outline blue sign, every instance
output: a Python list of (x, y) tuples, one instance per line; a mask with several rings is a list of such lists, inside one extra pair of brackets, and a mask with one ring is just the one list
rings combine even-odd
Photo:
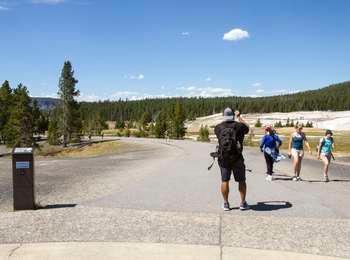
[(16, 169), (29, 169), (30, 167), (30, 163), (31, 162), (27, 161), (22, 162), (24, 161), (20, 162), (16, 162)]

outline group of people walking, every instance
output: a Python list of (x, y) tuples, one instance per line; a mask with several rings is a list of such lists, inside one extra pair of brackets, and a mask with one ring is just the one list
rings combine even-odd
[[(247, 189), (245, 172), (247, 171), (242, 153), (244, 136), (249, 132), (249, 125), (242, 117), (239, 111), (233, 112), (231, 108), (226, 108), (223, 114), (224, 118), (223, 122), (217, 125), (214, 130), (219, 143), (218, 150), (218, 162), (221, 174), (221, 191), (224, 201), (223, 206), (223, 210), (227, 211), (231, 209), (228, 198), (229, 196), (229, 183), (232, 175), (238, 184), (238, 188), (241, 200), (240, 209), (245, 210), (249, 209), (249, 205), (246, 201), (246, 195)], [(265, 134), (262, 138), (260, 148), (264, 155), (267, 170), (266, 175), (266, 181), (273, 181), (273, 169), (274, 163), (279, 161), (285, 158), (279, 151), (282, 144), (282, 141), (274, 129), (270, 124), (265, 127)], [(308, 153), (312, 155), (311, 147), (307, 140), (305, 133), (303, 131), (303, 125), (297, 124), (294, 131), (289, 138), (288, 153), (288, 157), (292, 158), (294, 175), (292, 179), (295, 181), (302, 181), (300, 175), (302, 162), (304, 155), (304, 146), (306, 146)], [(327, 130), (324, 137), (321, 138), (317, 148), (317, 158), (323, 162), (323, 173), (325, 182), (329, 182), (328, 171), (329, 165), (333, 156), (332, 152), (335, 146), (332, 130)]]
[[(293, 159), (293, 171), (294, 175), (292, 180), (296, 181), (300, 181), (302, 180), (300, 176), (301, 170), (301, 166), (304, 155), (304, 146), (306, 146), (308, 153), (312, 154), (311, 146), (310, 145), (303, 130), (303, 126), (300, 124), (295, 125), (295, 131), (290, 135), (288, 146), (288, 157)], [(273, 168), (273, 164), (279, 161), (282, 156), (279, 152), (279, 149), (282, 144), (281, 140), (272, 126), (268, 125), (265, 128), (265, 134), (262, 138), (260, 148), (264, 155), (266, 161), (267, 169), (266, 176), (267, 174), (266, 180), (272, 181)], [(333, 138), (333, 134), (331, 130), (326, 130), (325, 136), (321, 138), (317, 147), (317, 158), (323, 162), (323, 174), (325, 182), (329, 182), (328, 171), (330, 163), (333, 157), (332, 151), (335, 147), (335, 143)]]

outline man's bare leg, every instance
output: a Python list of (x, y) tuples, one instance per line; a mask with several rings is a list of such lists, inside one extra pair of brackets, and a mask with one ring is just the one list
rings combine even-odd
[(221, 191), (224, 201), (224, 202), (228, 202), (229, 190), (229, 183), (228, 181), (226, 182), (222, 182), (221, 187)]
[(239, 182), (239, 191), (241, 199), (242, 204), (244, 201), (245, 203), (246, 197), (246, 193), (247, 187), (246, 182)]

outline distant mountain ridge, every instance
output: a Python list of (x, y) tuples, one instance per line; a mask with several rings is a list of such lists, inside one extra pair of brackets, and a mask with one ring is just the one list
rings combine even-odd
[(38, 102), (38, 106), (39, 106), (41, 110), (50, 110), (54, 109), (59, 103), (60, 101), (61, 100), (56, 98), (42, 97), (32, 97), (32, 100), (36, 100)]

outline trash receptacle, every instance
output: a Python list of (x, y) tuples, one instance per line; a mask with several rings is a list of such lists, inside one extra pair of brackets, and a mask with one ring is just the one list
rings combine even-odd
[(14, 210), (31, 210), (35, 209), (34, 186), (34, 163), (33, 148), (14, 148), (12, 154), (13, 181), (13, 196)]

